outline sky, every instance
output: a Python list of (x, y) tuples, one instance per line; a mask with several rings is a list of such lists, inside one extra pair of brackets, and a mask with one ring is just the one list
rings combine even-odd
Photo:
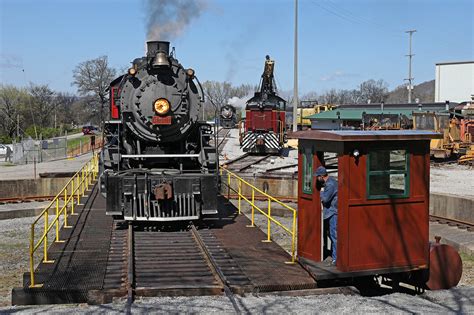
[[(408, 75), (408, 55), (409, 37), (404, 31), (415, 29), (413, 36), (413, 68), (414, 85), (434, 79), (436, 62), (474, 60), (474, 0), (298, 0), (298, 74), (300, 96), (310, 92), (321, 93), (330, 89), (351, 89), (368, 79), (384, 79), (391, 89), (403, 84)], [(54, 91), (76, 93), (76, 87), (72, 85), (74, 68), (81, 62), (106, 55), (111, 66), (120, 69), (127, 69), (133, 59), (144, 55), (145, 42), (147, 38), (147, 13), (150, 9), (143, 0), (0, 0), (0, 84), (26, 86), (32, 84), (48, 84)], [(227, 81), (236, 86), (245, 83), (258, 85), (266, 54), (275, 60), (275, 76), (279, 90), (288, 91), (293, 90), (294, 0), (200, 0), (197, 5), (188, 7), (189, 23), (176, 34), (164, 34), (175, 48), (177, 57), (183, 66), (193, 68), (201, 82), (208, 80)]]

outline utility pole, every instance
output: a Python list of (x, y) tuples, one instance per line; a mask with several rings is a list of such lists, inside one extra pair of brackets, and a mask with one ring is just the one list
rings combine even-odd
[(295, 0), (295, 9), (294, 13), (295, 17), (294, 34), (294, 86), (293, 109), (293, 132), (297, 132), (297, 118), (298, 96), (298, 74), (297, 70), (298, 62), (297, 64), (298, 56), (298, 44), (297, 46), (298, 34), (297, 32), (298, 28), (298, 0)]
[(416, 33), (416, 30), (410, 30), (405, 32), (409, 34), (409, 54), (405, 56), (408, 56), (409, 58), (409, 68), (408, 79), (404, 79), (408, 81), (408, 87), (407, 85), (408, 93), (408, 103), (411, 103), (412, 91), (413, 88), (412, 83), (414, 78), (412, 76), (412, 56), (413, 58), (414, 54), (412, 54), (412, 36), (415, 31)]

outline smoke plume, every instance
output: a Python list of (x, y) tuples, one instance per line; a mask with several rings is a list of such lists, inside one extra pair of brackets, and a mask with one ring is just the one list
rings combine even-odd
[(252, 96), (253, 98), (253, 94), (249, 94), (245, 96), (241, 98), (240, 98), (236, 96), (233, 97), (228, 99), (227, 104), (229, 104), (237, 108), (245, 108), (247, 100), (249, 100)]
[(204, 0), (145, 0), (145, 11), (147, 22), (147, 40), (171, 40), (173, 37), (181, 35), (185, 29), (193, 19), (198, 18), (204, 9), (205, 5)]

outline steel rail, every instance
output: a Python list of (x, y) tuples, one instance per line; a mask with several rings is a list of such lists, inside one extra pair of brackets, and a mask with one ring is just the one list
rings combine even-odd
[(440, 222), (438, 223), (443, 224), (454, 225), (461, 229), (465, 229), (470, 232), (474, 230), (474, 224), (465, 221), (454, 219), (439, 216), (433, 215), (429, 215), (430, 219), (430, 220)]
[(134, 240), (133, 225), (129, 220), (128, 227), (127, 242), (128, 246), (127, 277), (127, 281), (126, 285), (127, 289), (127, 313), (131, 315), (131, 306), (134, 301), (135, 292), (134, 287), (134, 280), (135, 282), (134, 275)]
[(14, 197), (4, 198), (0, 198), (0, 204), (5, 203), (18, 203), (22, 202), (39, 201), (49, 201), (56, 197), (53, 195), (41, 195), (39, 196), (32, 196)]
[(228, 282), (219, 266), (207, 248), (202, 238), (196, 228), (192, 221), (190, 225), (192, 234), (196, 241), (199, 247), (205, 256), (209, 266), (216, 277), (221, 284), (224, 290), (225, 295), (228, 297), (234, 308), (237, 314), (241, 314), (242, 313), (236, 301), (235, 296), (230, 287)]
[(257, 164), (265, 160), (271, 156), (272, 155), (268, 155), (261, 157), (254, 161), (252, 161), (243, 166), (238, 169), (239, 172), (241, 172), (249, 168), (253, 165)]
[(223, 137), (222, 136), (222, 140), (218, 143), (217, 147), (219, 148), (227, 138), (227, 137), (230, 133), (230, 130), (232, 129), (221, 129), (222, 132), (222, 130), (226, 130), (226, 131)]
[(249, 156), (250, 155), (247, 151), (247, 153), (245, 153), (239, 156), (238, 157), (228, 161), (224, 162), (221, 166), (227, 166), (236, 162), (245, 158)]

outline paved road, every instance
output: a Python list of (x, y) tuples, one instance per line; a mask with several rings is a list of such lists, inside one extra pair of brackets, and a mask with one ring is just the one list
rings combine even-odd
[[(51, 172), (67, 172), (76, 171), (80, 169), (87, 161), (91, 159), (92, 155), (93, 154), (89, 153), (78, 157), (46, 162), (36, 164), (36, 177), (38, 178), (40, 173)], [(35, 168), (34, 164), (20, 165), (14, 165), (0, 161), (0, 180), (27, 179), (35, 179)]]

